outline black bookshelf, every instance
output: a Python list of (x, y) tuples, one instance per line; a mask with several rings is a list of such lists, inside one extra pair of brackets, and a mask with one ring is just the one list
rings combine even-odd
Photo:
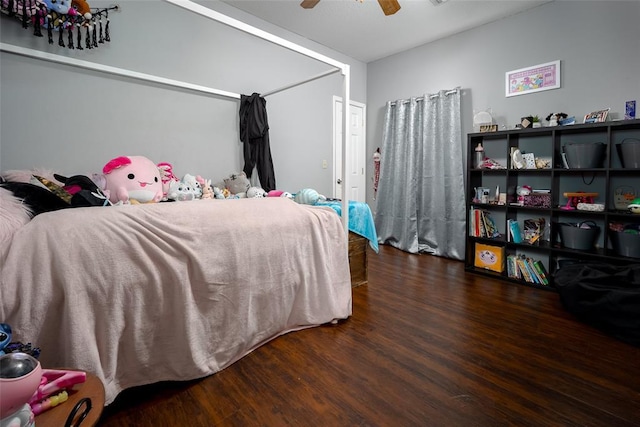
[[(615, 246), (609, 228), (609, 223), (633, 224), (640, 223), (640, 215), (630, 213), (624, 205), (631, 193), (640, 198), (640, 169), (624, 168), (616, 146), (626, 140), (640, 140), (640, 119), (575, 125), (509, 130), (467, 134), (467, 182), (466, 187), (467, 229), (465, 267), (466, 271), (499, 278), (510, 282), (554, 291), (553, 273), (565, 263), (576, 262), (604, 262), (619, 265), (640, 263), (640, 258), (622, 256)], [(567, 168), (562, 155), (564, 146), (570, 143), (603, 143), (605, 147), (602, 168)], [(585, 221), (595, 224), (600, 230), (594, 246), (586, 250), (573, 249), (562, 243), (559, 223), (581, 223)], [(512, 255), (541, 261), (550, 282), (546, 285), (510, 277), (506, 261)], [(509, 234), (508, 226), (509, 220), (516, 221), (522, 231), (525, 219), (544, 218), (545, 226), (540, 238), (532, 244), (524, 240), (517, 244)], [(526, 185), (539, 189), (548, 190), (548, 206), (527, 206), (517, 205), (516, 189)], [(563, 193), (598, 193), (592, 203), (604, 205), (604, 211), (566, 209), (568, 200)], [(494, 246), (498, 256), (503, 255), (504, 269), (489, 270), (486, 265), (479, 268), (476, 247)], [(477, 234), (473, 212), (478, 209), (488, 212), (500, 234), (493, 238)], [(530, 153), (547, 164), (547, 168), (517, 169), (511, 157), (514, 149)], [(475, 164), (475, 149), (479, 143), (484, 147), (484, 156), (494, 160), (503, 167), (494, 169), (478, 168)], [(489, 188), (488, 204), (475, 199), (477, 188)], [(506, 203), (500, 204), (496, 192), (506, 194)]]

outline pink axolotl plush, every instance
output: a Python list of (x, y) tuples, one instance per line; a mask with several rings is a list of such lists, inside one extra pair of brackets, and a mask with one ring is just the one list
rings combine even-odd
[(103, 172), (105, 180), (104, 192), (112, 203), (148, 203), (159, 202), (163, 197), (163, 186), (161, 172), (157, 165), (147, 158), (143, 156), (123, 156), (110, 160), (103, 168)]

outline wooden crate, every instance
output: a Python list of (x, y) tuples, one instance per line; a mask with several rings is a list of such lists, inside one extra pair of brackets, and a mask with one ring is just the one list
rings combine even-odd
[(351, 278), (351, 283), (353, 287), (359, 286), (368, 282), (367, 259), (367, 254), (368, 240), (360, 235), (350, 232), (349, 233), (349, 259)]

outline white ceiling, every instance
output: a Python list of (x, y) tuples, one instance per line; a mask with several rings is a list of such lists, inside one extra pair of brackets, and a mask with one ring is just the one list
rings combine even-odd
[(385, 16), (376, 0), (322, 0), (312, 9), (303, 9), (300, 5), (301, 0), (223, 0), (224, 2), (259, 18), (363, 62), (371, 62), (399, 52), (489, 23), (546, 3), (551, 0), (449, 0), (436, 6), (431, 0), (399, 0), (401, 8), (395, 15)]

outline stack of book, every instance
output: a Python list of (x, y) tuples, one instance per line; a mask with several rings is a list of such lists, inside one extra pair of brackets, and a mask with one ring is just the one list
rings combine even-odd
[(471, 208), (470, 213), (470, 217), (469, 232), (472, 237), (490, 238), (491, 239), (499, 237), (501, 235), (496, 225), (489, 212), (485, 210), (476, 208)]
[(543, 264), (540, 260), (534, 260), (523, 255), (514, 255), (512, 254), (507, 256), (506, 263), (508, 277), (525, 281), (531, 283), (542, 285), (549, 285), (548, 274)]

